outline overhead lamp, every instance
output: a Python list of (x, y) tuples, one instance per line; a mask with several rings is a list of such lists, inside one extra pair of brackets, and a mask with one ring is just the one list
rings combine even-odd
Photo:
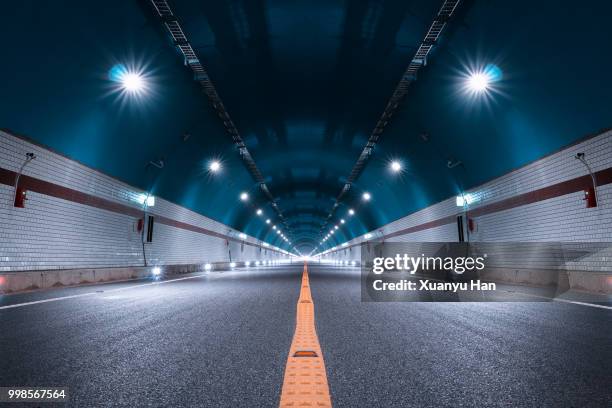
[(393, 160), (390, 164), (390, 169), (394, 172), (396, 173), (401, 171), (402, 170), (402, 166), (400, 162), (396, 160)]
[(266, 224), (270, 224), (271, 222), (271, 220), (270, 219), (266, 219)]
[(371, 198), (371, 194), (368, 192), (364, 192), (362, 195), (362, 199), (365, 201), (369, 201)]
[(344, 219), (340, 219), (340, 223), (343, 224), (345, 224), (345, 220)]
[(338, 225), (335, 225), (334, 228), (336, 230), (338, 230), (339, 226), (338, 228)]
[(262, 209), (257, 209), (256, 214), (259, 216), (261, 216), (263, 213)]
[(468, 77), (467, 81), (467, 85), (468, 89), (474, 93), (481, 93), (487, 91), (489, 87), (490, 80), (487, 74), (483, 72), (479, 72), (477, 73), (473, 73)]
[(274, 225), (272, 226), (273, 230), (276, 230), (277, 229), (276, 225)]
[(356, 213), (355, 212), (352, 208), (348, 210), (348, 213), (351, 217), (352, 216)]
[(216, 160), (214, 160), (210, 162), (209, 166), (209, 170), (214, 173), (218, 172), (220, 170), (221, 166), (220, 162)]
[(242, 201), (246, 201), (250, 198), (249, 197), (248, 193), (244, 192), (243, 191), (240, 195), (240, 200)]

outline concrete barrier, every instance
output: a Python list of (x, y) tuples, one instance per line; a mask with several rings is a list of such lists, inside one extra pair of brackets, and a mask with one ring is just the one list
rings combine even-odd
[(488, 268), (479, 274), (480, 279), (493, 282), (507, 283), (538, 287), (545, 286), (553, 286), (557, 287), (559, 292), (564, 292), (568, 290), (575, 290), (599, 294), (612, 294), (612, 274), (584, 271), (545, 270), (502, 268)]
[[(151, 278), (153, 269), (159, 267), (163, 276), (168, 276), (203, 271), (222, 271), (231, 269), (229, 262), (210, 263), (210, 269), (205, 269), (205, 264), (162, 265), (143, 267), (86, 268), (79, 269), (7, 272), (0, 274), (0, 294), (8, 294), (36, 290), (82, 285), (109, 282), (115, 282), (147, 278)], [(236, 267), (243, 267), (245, 262), (236, 262)]]

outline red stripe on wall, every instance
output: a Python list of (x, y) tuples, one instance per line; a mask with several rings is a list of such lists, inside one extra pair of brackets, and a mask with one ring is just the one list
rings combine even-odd
[[(592, 181), (590, 175), (585, 175), (536, 190), (515, 196), (468, 211), (468, 216), (475, 217), (506, 210), (573, 193), (584, 190), (592, 186)], [(78, 203), (138, 218), (144, 214), (141, 209), (121, 204), (26, 175), (21, 175), (19, 185), (27, 190)], [(178, 228), (233, 241), (241, 241), (232, 237), (190, 224), (153, 214), (160, 223)], [(403, 229), (384, 236), (383, 240), (399, 236), (454, 223), (457, 215), (453, 215)], [(600, 186), (612, 183), (612, 167), (595, 173), (597, 185)], [(14, 187), (16, 173), (6, 169), (0, 168), (0, 183)], [(253, 246), (260, 246), (255, 244), (244, 242), (245, 244)]]
[[(143, 209), (132, 207), (105, 199), (92, 195), (29, 176), (22, 175), (19, 180), (19, 186), (25, 188), (26, 190), (77, 203), (137, 218), (143, 217)], [(156, 222), (167, 225), (232, 241), (243, 242), (235, 238), (193, 225), (175, 220), (152, 213), (155, 217)], [(16, 172), (0, 168), (0, 183), (5, 185), (14, 186), (15, 182)], [(259, 247), (260, 245), (244, 242), (244, 244), (252, 246)]]
[[(590, 175), (585, 175), (536, 190), (515, 196), (468, 211), (468, 217), (476, 217), (492, 213), (506, 210), (533, 203), (581, 191), (586, 189), (592, 187), (592, 180)], [(461, 212), (456, 214), (400, 230), (383, 236), (383, 240), (445, 225), (456, 223), (456, 218)], [(594, 173), (596, 181), (598, 187), (612, 183), (612, 168), (608, 168)], [(352, 245), (337, 249), (342, 250), (360, 245), (361, 244), (357, 243)]]

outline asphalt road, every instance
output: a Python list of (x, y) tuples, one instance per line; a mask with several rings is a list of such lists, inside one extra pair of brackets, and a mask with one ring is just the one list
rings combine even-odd
[[(295, 311), (302, 267), (298, 265), (246, 271), (189, 275), (187, 279), (164, 284), (139, 286), (147, 282), (132, 282), (74, 288), (0, 297), (0, 306), (75, 295), (79, 297), (0, 310), (0, 386), (69, 386), (71, 406), (278, 407), (284, 368), (295, 325)], [(612, 311), (556, 302), (503, 303), (361, 303), (359, 274), (352, 269), (310, 266), (310, 279), (315, 308), (317, 329), (325, 360), (334, 407), (455, 407), (466, 406), (609, 407), (612, 396)]]
[(318, 333), (323, 348), (334, 407), (612, 407), (612, 311), (556, 302), (450, 303), (423, 303), (405, 302), (383, 303), (361, 303), (358, 272), (345, 269), (312, 266), (310, 270), (311, 288), (315, 304)]

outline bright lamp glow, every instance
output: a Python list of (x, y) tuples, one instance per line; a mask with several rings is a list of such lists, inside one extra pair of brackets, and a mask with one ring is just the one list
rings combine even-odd
[(270, 218), (269, 220), (268, 218), (266, 221), (266, 224), (270, 224), (271, 222)]
[(456, 197), (456, 206), (461, 207), (472, 204), (475, 201), (473, 196), (470, 194), (464, 194)]
[(256, 214), (259, 216), (261, 216), (263, 213), (262, 209), (257, 209)]
[(500, 68), (494, 64), (487, 64), (486, 66), (479, 68), (471, 69), (466, 73), (465, 78), (464, 88), (466, 92), (474, 96), (481, 95), (486, 95), (496, 91), (494, 88), (494, 83), (499, 81), (503, 78), (503, 74)]
[(245, 264), (246, 267), (249, 267), (251, 263), (250, 261), (246, 261)]
[(343, 224), (345, 223), (345, 220), (344, 219), (340, 219), (340, 223)]
[(400, 162), (396, 160), (395, 160), (390, 163), (390, 167), (392, 171), (396, 173), (401, 171), (402, 170), (402, 166)]
[(206, 263), (205, 266), (205, 270), (209, 271), (210, 270), (212, 269), (212, 265), (210, 263)]
[(145, 205), (148, 207), (153, 207), (155, 204), (155, 198), (156, 197), (142, 193), (136, 196), (136, 201), (140, 204)]
[(160, 276), (161, 274), (161, 269), (158, 267), (154, 267), (152, 270), (152, 274), (155, 276)]
[(141, 75), (137, 73), (131, 72), (125, 72), (121, 77), (121, 83), (124, 89), (132, 93), (138, 93), (143, 91), (145, 87), (145, 83)]
[(352, 209), (349, 209), (348, 214), (351, 216), (353, 216), (355, 213), (356, 212)]
[(488, 75), (484, 73), (472, 73), (468, 79), (467, 85), (470, 90), (476, 93), (480, 93), (485, 91), (488, 89), (490, 81)]
[(243, 201), (247, 201), (249, 197), (249, 196), (246, 192), (242, 192), (240, 195), (240, 200)]
[(364, 236), (365, 239), (369, 239), (373, 236), (369, 233), (368, 233), (364, 235)]
[(209, 166), (209, 170), (214, 173), (218, 172), (220, 170), (221, 166), (220, 162), (216, 160), (214, 160), (210, 162)]
[(236, 263), (235, 262), (231, 262), (230, 265), (231, 269), (232, 268), (236, 267)]
[(241, 239), (246, 239), (247, 237), (248, 236), (244, 233), (240, 233), (239, 236)]
[(269, 247), (269, 243), (265, 242), (263, 242), (263, 246), (265, 247)]
[(371, 198), (371, 194), (368, 192), (364, 192), (362, 196), (363, 200), (365, 201), (369, 201)]

